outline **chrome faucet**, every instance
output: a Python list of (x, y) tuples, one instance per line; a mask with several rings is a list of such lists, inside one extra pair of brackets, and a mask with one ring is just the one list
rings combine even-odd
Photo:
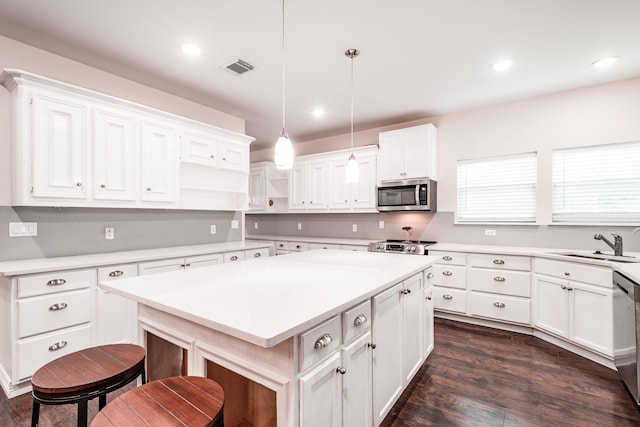
[(593, 238), (597, 240), (601, 240), (604, 242), (614, 250), (614, 256), (622, 256), (623, 252), (623, 245), (622, 236), (612, 233), (612, 235), (614, 238), (614, 244), (602, 235), (603, 234), (596, 233)]

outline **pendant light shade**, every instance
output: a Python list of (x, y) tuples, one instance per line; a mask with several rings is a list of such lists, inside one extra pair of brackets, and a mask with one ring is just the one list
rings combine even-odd
[(345, 178), (347, 183), (357, 183), (359, 180), (359, 165), (353, 153), (353, 147), (354, 133), (353, 129), (354, 125), (353, 90), (353, 84), (354, 80), (353, 73), (353, 59), (360, 54), (357, 49), (349, 49), (344, 52), (346, 56), (351, 59), (351, 130), (350, 135), (351, 155), (349, 156), (345, 171)]
[(285, 9), (284, 0), (282, 0), (282, 130), (275, 146), (275, 162), (277, 169), (291, 169), (293, 165), (294, 154), (292, 142), (289, 138), (285, 129)]

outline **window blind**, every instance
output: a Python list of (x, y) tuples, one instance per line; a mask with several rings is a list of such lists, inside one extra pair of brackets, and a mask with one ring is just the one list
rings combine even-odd
[(536, 200), (537, 158), (535, 152), (506, 156), (458, 161), (457, 168), (457, 222), (536, 222)]
[(640, 222), (640, 142), (632, 142), (566, 149), (554, 150), (552, 156), (552, 222), (620, 223)]

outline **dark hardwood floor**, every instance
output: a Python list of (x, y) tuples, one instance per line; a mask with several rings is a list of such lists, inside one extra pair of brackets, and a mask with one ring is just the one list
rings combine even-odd
[(564, 426), (590, 426), (607, 427), (640, 426), (640, 411), (614, 371), (533, 337), (436, 318), (435, 337), (435, 349), (383, 422), (381, 427), (417, 426)]
[[(640, 426), (640, 412), (618, 378), (616, 372), (533, 337), (436, 318), (434, 351), (383, 422), (382, 427), (419, 426), (509, 426), (589, 426), (608, 427)], [(29, 393), (9, 400), (0, 391), (0, 426), (30, 426), (31, 400)], [(76, 426), (75, 406), (42, 406), (40, 419), (42, 427)], [(89, 418), (93, 419), (97, 411), (97, 400), (89, 402)], [(134, 386), (130, 384), (121, 391), (114, 392), (108, 400)]]

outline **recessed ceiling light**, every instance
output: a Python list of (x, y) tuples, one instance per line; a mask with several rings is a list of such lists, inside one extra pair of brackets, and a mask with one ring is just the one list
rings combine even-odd
[(323, 109), (319, 108), (314, 108), (316, 109), (312, 110), (312, 115), (317, 118), (323, 117), (325, 115), (325, 111)]
[(492, 66), (493, 69), (497, 71), (502, 71), (506, 70), (512, 66), (513, 62), (513, 61), (506, 59), (507, 60), (502, 60), (495, 62)]
[(183, 43), (181, 47), (182, 51), (186, 54), (190, 56), (197, 56), (201, 54), (202, 50), (199, 46), (192, 43)]
[(611, 56), (613, 57), (602, 58), (595, 61), (590, 65), (595, 68), (604, 68), (608, 67), (612, 65), (618, 60), (618, 56)]

